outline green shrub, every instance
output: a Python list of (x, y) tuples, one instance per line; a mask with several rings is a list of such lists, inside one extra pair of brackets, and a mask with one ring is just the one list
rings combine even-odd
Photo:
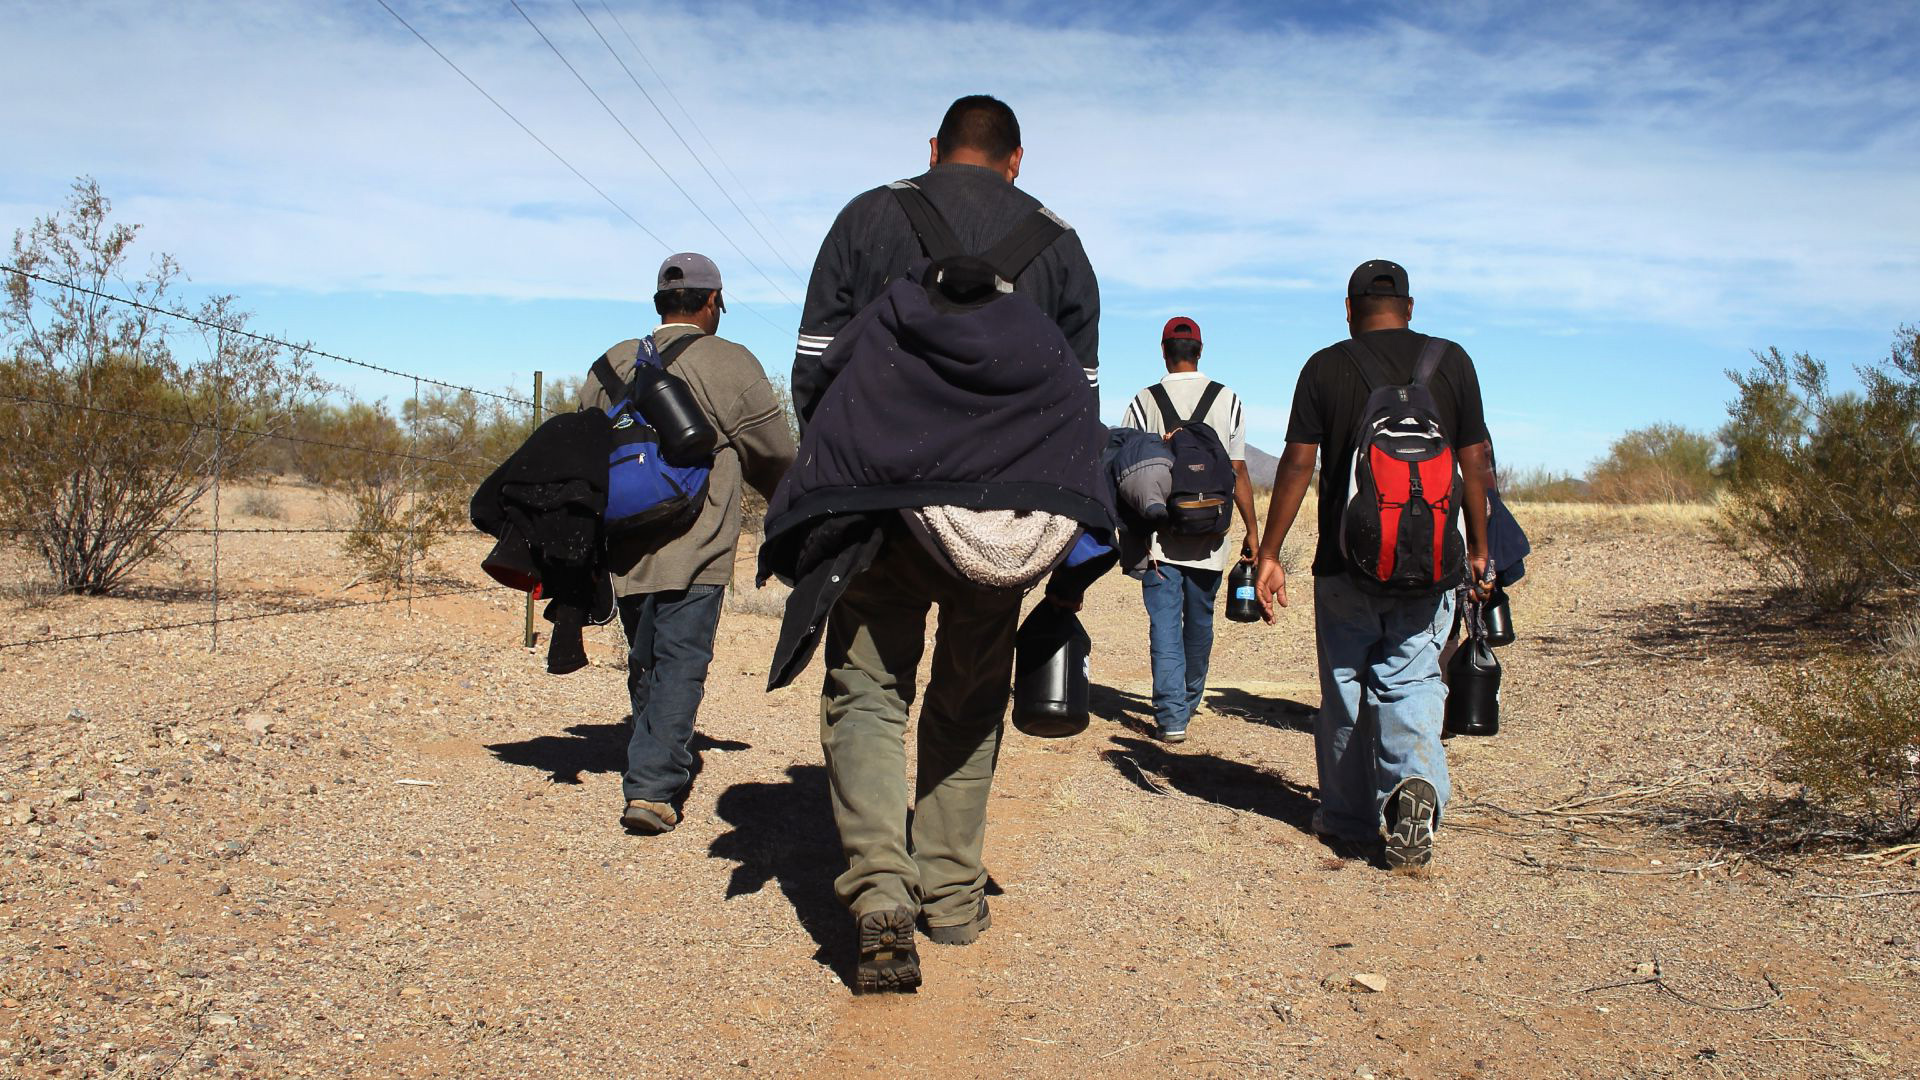
[(1810, 797), (1826, 808), (1856, 819), (1866, 834), (1875, 838), (1905, 838), (1920, 830), (1920, 667), (1872, 655), (1837, 655), (1774, 673), (1769, 692), (1745, 699), (1758, 718), (1780, 737), (1775, 764), (1780, 778), (1804, 785)]
[(1656, 424), (1626, 433), (1613, 443), (1606, 457), (1591, 468), (1588, 478), (1591, 495), (1596, 500), (1618, 504), (1703, 502), (1710, 497), (1715, 486), (1714, 466), (1715, 444), (1711, 437), (1671, 424)]
[(1547, 468), (1535, 467), (1516, 470), (1501, 468), (1497, 473), (1497, 490), (1503, 500), (1510, 502), (1574, 502), (1587, 501), (1592, 498), (1589, 483), (1570, 474), (1557, 474)]
[(1847, 608), (1879, 589), (1920, 587), (1920, 364), (1912, 328), (1903, 328), (1886, 362), (1859, 370), (1864, 389), (1858, 393), (1831, 394), (1825, 365), (1803, 353), (1787, 359), (1776, 349), (1754, 354), (1759, 368), (1749, 373), (1729, 372), (1740, 392), (1721, 437), (1728, 450), (1724, 473), (1728, 495), (1721, 514), (1726, 536), (1777, 583), (1800, 591), (1825, 608)]

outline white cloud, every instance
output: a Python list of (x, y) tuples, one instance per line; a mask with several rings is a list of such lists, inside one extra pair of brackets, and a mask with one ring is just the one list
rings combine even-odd
[[(1920, 286), (1920, 202), (1910, 195), (1920, 153), (1910, 18), (1862, 6), (1811, 21), (1786, 4), (1678, 20), (1670, 8), (1622, 6), (1540, 13), (1512, 4), (1324, 26), (1264, 21), (1230, 6), (1210, 10), (1174, 36), (1091, 15), (1045, 26), (1039, 8), (1010, 7), (985, 19), (930, 15), (920, 5), (808, 14), (782, 5), (616, 6), (778, 228), (801, 274), (833, 213), (857, 190), (922, 168), (926, 136), (953, 95), (989, 89), (1020, 109), (1029, 150), (1023, 182), (1078, 226), (1109, 290), (1336, 288), (1357, 259), (1386, 254), (1414, 268), (1417, 291), (1498, 305), (1550, 303), (1588, 318), (1677, 324), (1787, 317), (1889, 321)], [(247, 5), (42, 4), (15, 15), (15, 84), (51, 88), (14, 114), (1, 209), (18, 224), (53, 205), (71, 175), (92, 172), (156, 245), (176, 252), (197, 278), (231, 285), (548, 297), (633, 297), (660, 253), (373, 4), (331, 8), (287, 2)], [(657, 173), (508, 6), (390, 1), (494, 95), (672, 246), (705, 249), (727, 264), (732, 293), (782, 322), (796, 317)], [(526, 6), (660, 159), (791, 298), (803, 288), (722, 200), (567, 2)], [(618, 47), (626, 45), (594, 0), (582, 0)]]

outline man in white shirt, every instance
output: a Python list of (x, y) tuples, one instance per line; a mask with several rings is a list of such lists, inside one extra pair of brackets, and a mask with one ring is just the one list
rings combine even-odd
[[(1189, 721), (1203, 698), (1213, 636), (1213, 608), (1222, 574), (1234, 560), (1227, 531), (1208, 536), (1186, 536), (1164, 531), (1153, 536), (1150, 562), (1143, 578), (1143, 596), (1149, 616), (1154, 708), (1158, 737), (1169, 743), (1184, 742)], [(1245, 464), (1245, 429), (1242, 402), (1232, 390), (1219, 386), (1197, 369), (1203, 341), (1196, 321), (1176, 316), (1163, 328), (1162, 347), (1167, 377), (1139, 393), (1128, 407), (1122, 425), (1165, 435), (1188, 423), (1204, 423), (1213, 429), (1231, 460), (1234, 476), (1233, 500), (1246, 529), (1239, 559), (1250, 563), (1258, 544), (1253, 495)]]

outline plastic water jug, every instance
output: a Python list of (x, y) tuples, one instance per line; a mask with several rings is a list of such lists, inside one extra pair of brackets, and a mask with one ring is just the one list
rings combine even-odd
[(1448, 690), (1444, 714), (1444, 732), (1449, 735), (1490, 736), (1498, 732), (1499, 691), (1501, 678), (1500, 664), (1475, 614), (1470, 612), (1467, 622), (1473, 631), (1456, 652), (1448, 667)]
[(1262, 620), (1262, 611), (1257, 599), (1255, 585), (1256, 563), (1238, 562), (1229, 573), (1227, 581), (1228, 587), (1226, 614), (1231, 621), (1246, 623), (1256, 622)]
[(1493, 647), (1509, 645), (1516, 640), (1507, 596), (1503, 589), (1495, 588), (1483, 606), (1481, 612), (1487, 643)]
[(1089, 701), (1091, 640), (1075, 615), (1045, 600), (1034, 609), (1017, 632), (1013, 697), (1013, 724), (1021, 732), (1038, 737), (1059, 738), (1078, 734), (1088, 726), (1090, 716)]
[(654, 365), (641, 363), (635, 366), (632, 391), (633, 401), (648, 424), (658, 434), (662, 455), (668, 464), (682, 468), (704, 464), (713, 453), (718, 443), (718, 434), (699, 407), (684, 380)]

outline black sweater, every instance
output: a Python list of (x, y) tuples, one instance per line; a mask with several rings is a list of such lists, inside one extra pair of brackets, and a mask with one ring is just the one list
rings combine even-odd
[[(821, 246), (808, 284), (791, 382), (794, 403), (804, 426), (836, 371), (824, 354), (853, 317), (923, 254), (918, 239), (893, 193), (884, 185), (857, 196), (839, 214)], [(1015, 286), (1059, 327), (1089, 384), (1097, 386), (1099, 298), (1098, 283), (1077, 234), (1069, 229), (1027, 266)], [(968, 165), (939, 165), (914, 180), (949, 224), (962, 247), (975, 254), (988, 250), (1042, 204), (991, 169)]]

